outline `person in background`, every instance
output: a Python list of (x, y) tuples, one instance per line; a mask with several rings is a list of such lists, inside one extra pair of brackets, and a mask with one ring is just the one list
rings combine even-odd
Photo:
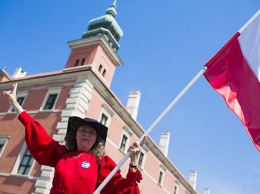
[[(95, 190), (110, 173), (115, 168), (116, 164), (109, 156), (105, 155), (105, 144), (107, 136), (107, 132), (108, 128), (95, 120), (90, 118), (82, 118), (74, 116), (69, 118), (67, 128), (67, 132), (65, 136), (65, 145), (62, 145), (49, 136), (44, 128), (25, 111), (19, 104), (16, 99), (17, 84), (14, 84), (12, 91), (6, 91), (2, 93), (8, 97), (10, 105), (14, 108), (18, 116), (19, 121), (25, 126), (25, 139), (28, 149), (33, 157), (39, 164), (54, 167), (55, 169), (52, 187), (50, 191), (51, 194), (93, 194)], [(137, 166), (138, 158), (140, 151), (140, 147), (144, 144), (145, 138), (141, 143), (135, 142), (129, 147), (128, 152), (130, 152), (130, 160), (129, 169), (125, 179), (122, 177), (119, 169), (115, 174), (103, 189), (102, 188), (101, 194), (140, 194), (138, 184), (142, 179), (141, 173)]]

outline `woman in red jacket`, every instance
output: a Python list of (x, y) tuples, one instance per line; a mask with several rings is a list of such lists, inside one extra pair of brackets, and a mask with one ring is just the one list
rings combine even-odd
[[(12, 91), (5, 91), (3, 94), (9, 98), (9, 102), (14, 108), (18, 115), (18, 118), (25, 127), (25, 138), (28, 149), (32, 155), (39, 164), (54, 167), (55, 170), (52, 187), (50, 191), (51, 194), (93, 194), (95, 190), (110, 173), (116, 165), (114, 161), (109, 156), (105, 156), (104, 150), (107, 134), (107, 127), (97, 122), (96, 120), (88, 118), (70, 117), (68, 122), (67, 131), (65, 138), (65, 145), (61, 145), (47, 134), (46, 130), (25, 111), (23, 109), (16, 100), (16, 96), (17, 84), (15, 84)], [(120, 173), (120, 170), (116, 173), (102, 190), (100, 194), (138, 194), (140, 193), (137, 182), (141, 182), (142, 176), (137, 166), (137, 162), (140, 151), (140, 145), (136, 142), (129, 147), (130, 159), (129, 169), (126, 178), (123, 178)]]

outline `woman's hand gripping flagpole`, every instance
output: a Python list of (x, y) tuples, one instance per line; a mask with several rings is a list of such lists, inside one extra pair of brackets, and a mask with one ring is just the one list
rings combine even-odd
[[(160, 115), (153, 123), (148, 129), (141, 137), (138, 141), (141, 147), (143, 140), (154, 128), (162, 119), (170, 110), (179, 100), (189, 89), (200, 77), (207, 69), (208, 68), (204, 66), (203, 68), (190, 82), (179, 94), (166, 108)], [(130, 152), (129, 151), (117, 165), (110, 173), (106, 178), (99, 186), (94, 193), (95, 194), (99, 194), (100, 192), (113, 176), (120, 168), (126, 161), (129, 157), (130, 156)]]

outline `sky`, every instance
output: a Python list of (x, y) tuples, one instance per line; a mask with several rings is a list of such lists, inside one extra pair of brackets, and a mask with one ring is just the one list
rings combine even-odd
[[(137, 119), (146, 131), (171, 102), (202, 68), (204, 64), (214, 56), (219, 50), (260, 8), (260, 0), (184, 0), (180, 1), (172, 0), (117, 0), (117, 20), (125, 35), (119, 40), (120, 47), (118, 54), (124, 63), (116, 69), (111, 89), (126, 106), (128, 96), (131, 91), (141, 91), (141, 97)], [(210, 188), (210, 194), (259, 194), (260, 186), (260, 154), (254, 146), (241, 122), (233, 112), (229, 110), (222, 98), (211, 87), (203, 75), (176, 104), (153, 130), (149, 135), (158, 145), (161, 132), (170, 132), (171, 136), (168, 157), (183, 175), (188, 179), (191, 170), (197, 170), (197, 192), (203, 194), (203, 188)], [(63, 70), (70, 53), (70, 49), (67, 43), (72, 40), (81, 39), (82, 33), (87, 31), (88, 23), (91, 19), (104, 15), (107, 8), (112, 4), (114, 0), (22, 0), (0, 0), (0, 69), (4, 68), (12, 76), (16, 68), (21, 67), (28, 75)]]

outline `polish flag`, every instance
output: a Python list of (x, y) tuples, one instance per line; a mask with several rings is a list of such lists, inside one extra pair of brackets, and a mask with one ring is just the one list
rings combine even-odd
[(226, 45), (209, 61), (205, 65), (207, 69), (204, 75), (213, 88), (223, 97), (228, 107), (239, 117), (246, 129), (252, 141), (258, 150), (260, 152), (260, 10), (225, 44)]

